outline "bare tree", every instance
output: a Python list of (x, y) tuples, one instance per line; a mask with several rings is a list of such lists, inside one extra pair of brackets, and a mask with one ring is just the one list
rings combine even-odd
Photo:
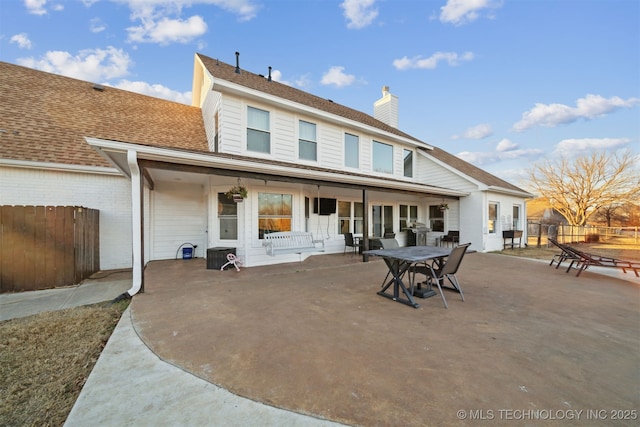
[(638, 159), (629, 150), (619, 154), (610, 154), (606, 152), (597, 152), (571, 160), (564, 158), (553, 161), (548, 160), (536, 165), (529, 171), (530, 183), (533, 187), (542, 197), (546, 198), (554, 209), (566, 218), (570, 225), (583, 226), (592, 214), (603, 207), (618, 206), (628, 202), (637, 203), (640, 198), (640, 172), (638, 168)]

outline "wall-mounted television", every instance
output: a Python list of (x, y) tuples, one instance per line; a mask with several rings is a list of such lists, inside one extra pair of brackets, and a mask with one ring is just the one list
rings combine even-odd
[(330, 215), (336, 213), (337, 199), (329, 198), (314, 198), (314, 213), (321, 215)]

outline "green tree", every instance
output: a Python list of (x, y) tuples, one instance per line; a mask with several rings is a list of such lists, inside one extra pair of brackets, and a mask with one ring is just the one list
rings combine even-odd
[(597, 152), (573, 159), (561, 158), (555, 161), (547, 160), (534, 165), (532, 169), (528, 171), (531, 186), (542, 197), (548, 200), (549, 204), (567, 220), (570, 225), (583, 226), (593, 213), (604, 207), (620, 206), (626, 203), (636, 203), (640, 198), (640, 172), (639, 168), (640, 160), (630, 150), (621, 153), (611, 154), (604, 152)]

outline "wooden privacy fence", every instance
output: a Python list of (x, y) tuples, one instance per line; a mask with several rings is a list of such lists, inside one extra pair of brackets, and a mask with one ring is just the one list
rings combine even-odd
[(0, 292), (16, 292), (45, 289), (77, 284), (100, 269), (99, 254), (99, 211), (82, 207), (64, 206), (0, 206)]

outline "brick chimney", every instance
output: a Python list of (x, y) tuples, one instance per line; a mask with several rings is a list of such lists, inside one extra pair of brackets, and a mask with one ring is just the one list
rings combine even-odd
[(388, 85), (382, 88), (382, 98), (378, 100), (374, 103), (374, 118), (375, 118), (395, 128), (398, 128), (398, 100), (397, 96), (390, 94)]

